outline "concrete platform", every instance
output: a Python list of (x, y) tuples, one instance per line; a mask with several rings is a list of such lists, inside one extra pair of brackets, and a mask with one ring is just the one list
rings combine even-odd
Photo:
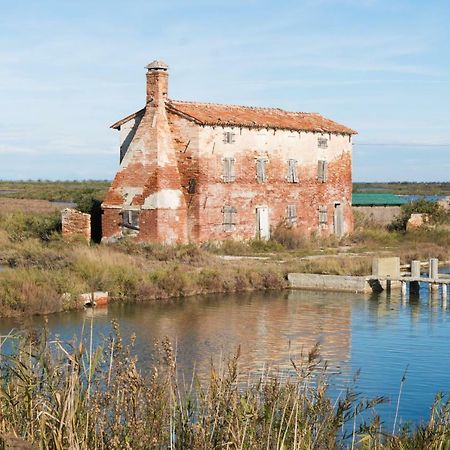
[(351, 276), (329, 275), (318, 274), (296, 273), (288, 273), (289, 288), (302, 289), (328, 291), (335, 291), (359, 293), (365, 292), (370, 293), (372, 289), (366, 276)]

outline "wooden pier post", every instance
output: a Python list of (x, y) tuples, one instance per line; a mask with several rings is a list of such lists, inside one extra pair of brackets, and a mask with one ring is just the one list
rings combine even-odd
[(448, 287), (447, 284), (443, 283), (442, 284), (442, 296), (443, 302), (446, 302), (447, 300), (448, 291)]

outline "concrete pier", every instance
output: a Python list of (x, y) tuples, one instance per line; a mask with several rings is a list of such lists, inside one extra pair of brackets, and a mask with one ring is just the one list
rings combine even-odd
[(413, 260), (411, 263), (411, 277), (418, 278), (420, 278), (421, 269), (421, 265), (420, 261), (416, 260)]
[(408, 283), (409, 285), (409, 296), (418, 296), (421, 282), (429, 285), (429, 289), (430, 299), (438, 294), (441, 289), (442, 299), (446, 301), (448, 296), (448, 286), (450, 283), (450, 274), (439, 274), (439, 260), (436, 258), (430, 258), (428, 264), (429, 265), (428, 276), (422, 276), (421, 271), (421, 262), (416, 260), (411, 261), (411, 268), (410, 272), (400, 272), (400, 258), (388, 258), (374, 258), (372, 266), (372, 275), (368, 276), (349, 276), (314, 274), (298, 273), (290, 273), (287, 277), (291, 288), (333, 291), (358, 292), (382, 292), (384, 289), (388, 295), (391, 291), (391, 289), (400, 288), (402, 297), (406, 298), (408, 294)]

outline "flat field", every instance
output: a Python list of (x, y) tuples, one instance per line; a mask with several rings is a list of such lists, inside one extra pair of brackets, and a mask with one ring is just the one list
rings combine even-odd
[(391, 193), (399, 195), (428, 195), (432, 196), (436, 195), (441, 196), (450, 196), (450, 182), (419, 182), (415, 183), (411, 182), (386, 182), (372, 183), (358, 182), (353, 184), (353, 192), (382, 193)]

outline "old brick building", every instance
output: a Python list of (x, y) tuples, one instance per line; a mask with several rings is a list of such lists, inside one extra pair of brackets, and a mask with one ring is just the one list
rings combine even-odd
[(120, 132), (120, 166), (102, 206), (103, 210), (102, 228), (104, 240), (116, 238), (124, 234), (134, 234), (138, 240), (170, 243), (227, 239), (268, 238), (272, 228), (282, 223), (306, 233), (335, 234), (341, 235), (352, 230), (351, 192), (352, 188), (351, 167), (353, 130), (314, 113), (290, 112), (275, 108), (262, 108), (169, 100), (168, 95), (168, 66), (159, 60), (147, 65), (147, 84), (146, 107), (111, 126)]

